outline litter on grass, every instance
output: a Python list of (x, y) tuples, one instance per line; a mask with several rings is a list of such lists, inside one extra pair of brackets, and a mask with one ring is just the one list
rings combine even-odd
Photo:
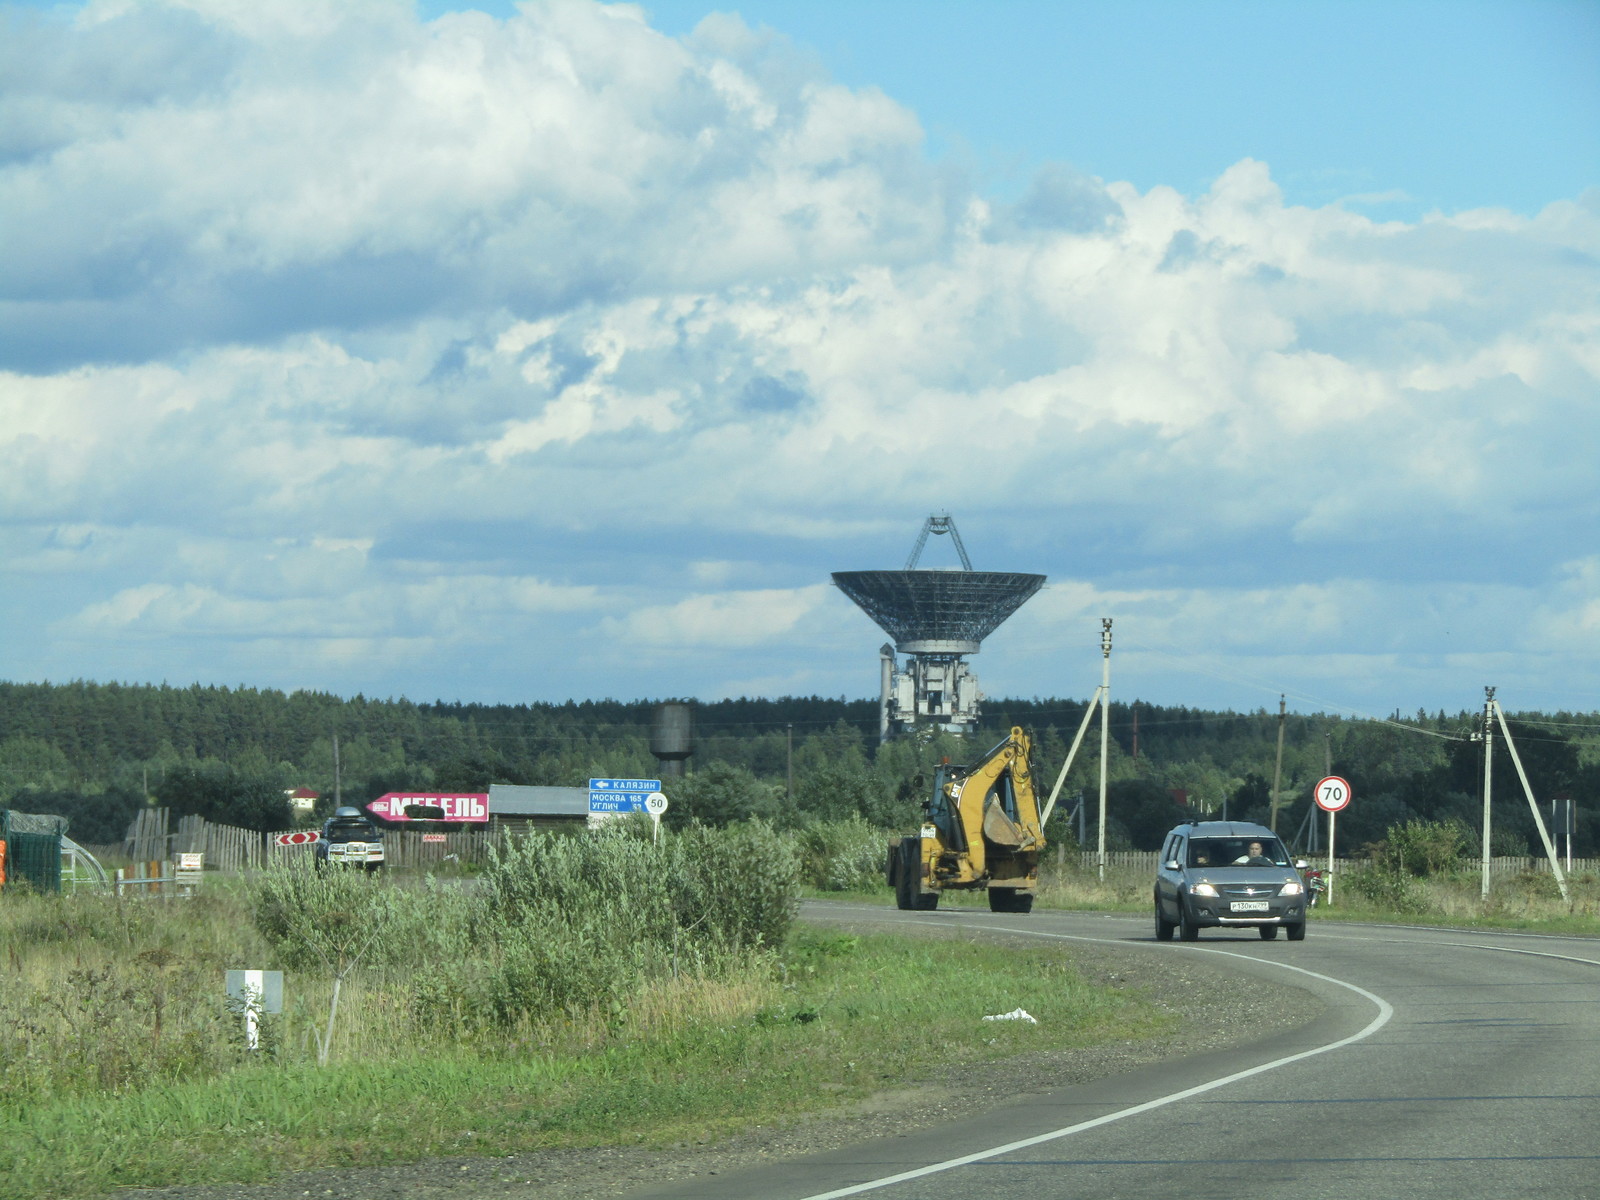
[(1020, 1007), (1008, 1013), (984, 1016), (982, 1020), (989, 1021), (1016, 1020), (1037, 1024), (1037, 1019)]

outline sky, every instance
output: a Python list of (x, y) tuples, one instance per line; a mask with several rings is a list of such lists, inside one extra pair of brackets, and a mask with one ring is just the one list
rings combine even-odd
[[(1170, 705), (1379, 714), (1479, 708), (1487, 685), (1508, 710), (1600, 712), (1600, 6), (1592, 3), (874, 3), (453, 4), (391, 0), (98, 0), (85, 4), (0, 4), (0, 680), (206, 683), (471, 702), (876, 694), (880, 630), (829, 583), (830, 571), (901, 567), (929, 514), (951, 514), (976, 569), (1045, 573), (1048, 584), (987, 640), (971, 664), (990, 697), (1087, 696), (1101, 680), (1100, 619), (1113, 619), (1112, 696)], [(934, 539), (920, 566), (957, 567), (949, 539)]]

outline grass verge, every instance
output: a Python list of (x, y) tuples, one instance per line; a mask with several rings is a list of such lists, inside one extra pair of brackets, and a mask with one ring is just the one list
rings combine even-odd
[[(501, 1155), (555, 1147), (690, 1142), (757, 1125), (773, 1126), (879, 1092), (927, 1083), (952, 1065), (997, 1062), (1022, 1054), (1152, 1038), (1170, 1032), (1177, 1018), (1134, 991), (1093, 984), (1074, 967), (1070, 951), (876, 935), (846, 935), (800, 925), (783, 950), (777, 971), (715, 981), (666, 980), (640, 993), (625, 1011), (550, 1027), (541, 1039), (468, 1050), (429, 1037), (432, 1048), (373, 1061), (247, 1065), (215, 1078), (135, 1083), (111, 1094), (88, 1094), (0, 1110), (0, 1174), (10, 1194), (61, 1199), (101, 1195), (119, 1187), (252, 1181), (300, 1168), (387, 1164), (453, 1154)], [(1023, 1007), (1040, 1022), (983, 1022), (982, 1017)]]

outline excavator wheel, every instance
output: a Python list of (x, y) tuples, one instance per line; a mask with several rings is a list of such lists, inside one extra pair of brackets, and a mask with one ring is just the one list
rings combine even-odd
[(911, 910), (914, 906), (913, 880), (907, 867), (907, 857), (902, 844), (895, 847), (896, 860), (893, 865), (893, 874), (895, 890), (896, 905), (899, 910)]
[(937, 907), (938, 893), (922, 894), (920, 887), (921, 859), (921, 846), (917, 839), (907, 838), (897, 846), (898, 858), (895, 875), (897, 908), (904, 910), (931, 910)]
[(1034, 892), (1012, 888), (990, 887), (988, 891), (989, 903), (992, 912), (1020, 913), (1031, 912), (1034, 898)]

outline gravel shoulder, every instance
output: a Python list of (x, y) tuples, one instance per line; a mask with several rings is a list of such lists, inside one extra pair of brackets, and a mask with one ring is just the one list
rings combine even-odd
[[(297, 1172), (265, 1184), (122, 1190), (118, 1200), (527, 1200), (603, 1200), (649, 1185), (714, 1174), (922, 1129), (1054, 1089), (1093, 1081), (1178, 1055), (1202, 1053), (1259, 1040), (1313, 1019), (1321, 1004), (1300, 988), (1253, 981), (1249, 988), (1221, 986), (1227, 974), (1198, 957), (1076, 946), (1070, 951), (1085, 977), (1110, 987), (1135, 989), (1180, 1018), (1177, 1032), (1161, 1038), (1026, 1056), (1007, 1062), (1004, 1092), (992, 1086), (992, 1067), (978, 1064), (949, 1070), (918, 1085), (883, 1092), (823, 1114), (799, 1118), (780, 1127), (756, 1127), (713, 1142), (662, 1147), (606, 1147), (554, 1150), (500, 1157), (456, 1157), (383, 1167)], [(962, 936), (962, 930), (930, 930), (929, 936)]]

